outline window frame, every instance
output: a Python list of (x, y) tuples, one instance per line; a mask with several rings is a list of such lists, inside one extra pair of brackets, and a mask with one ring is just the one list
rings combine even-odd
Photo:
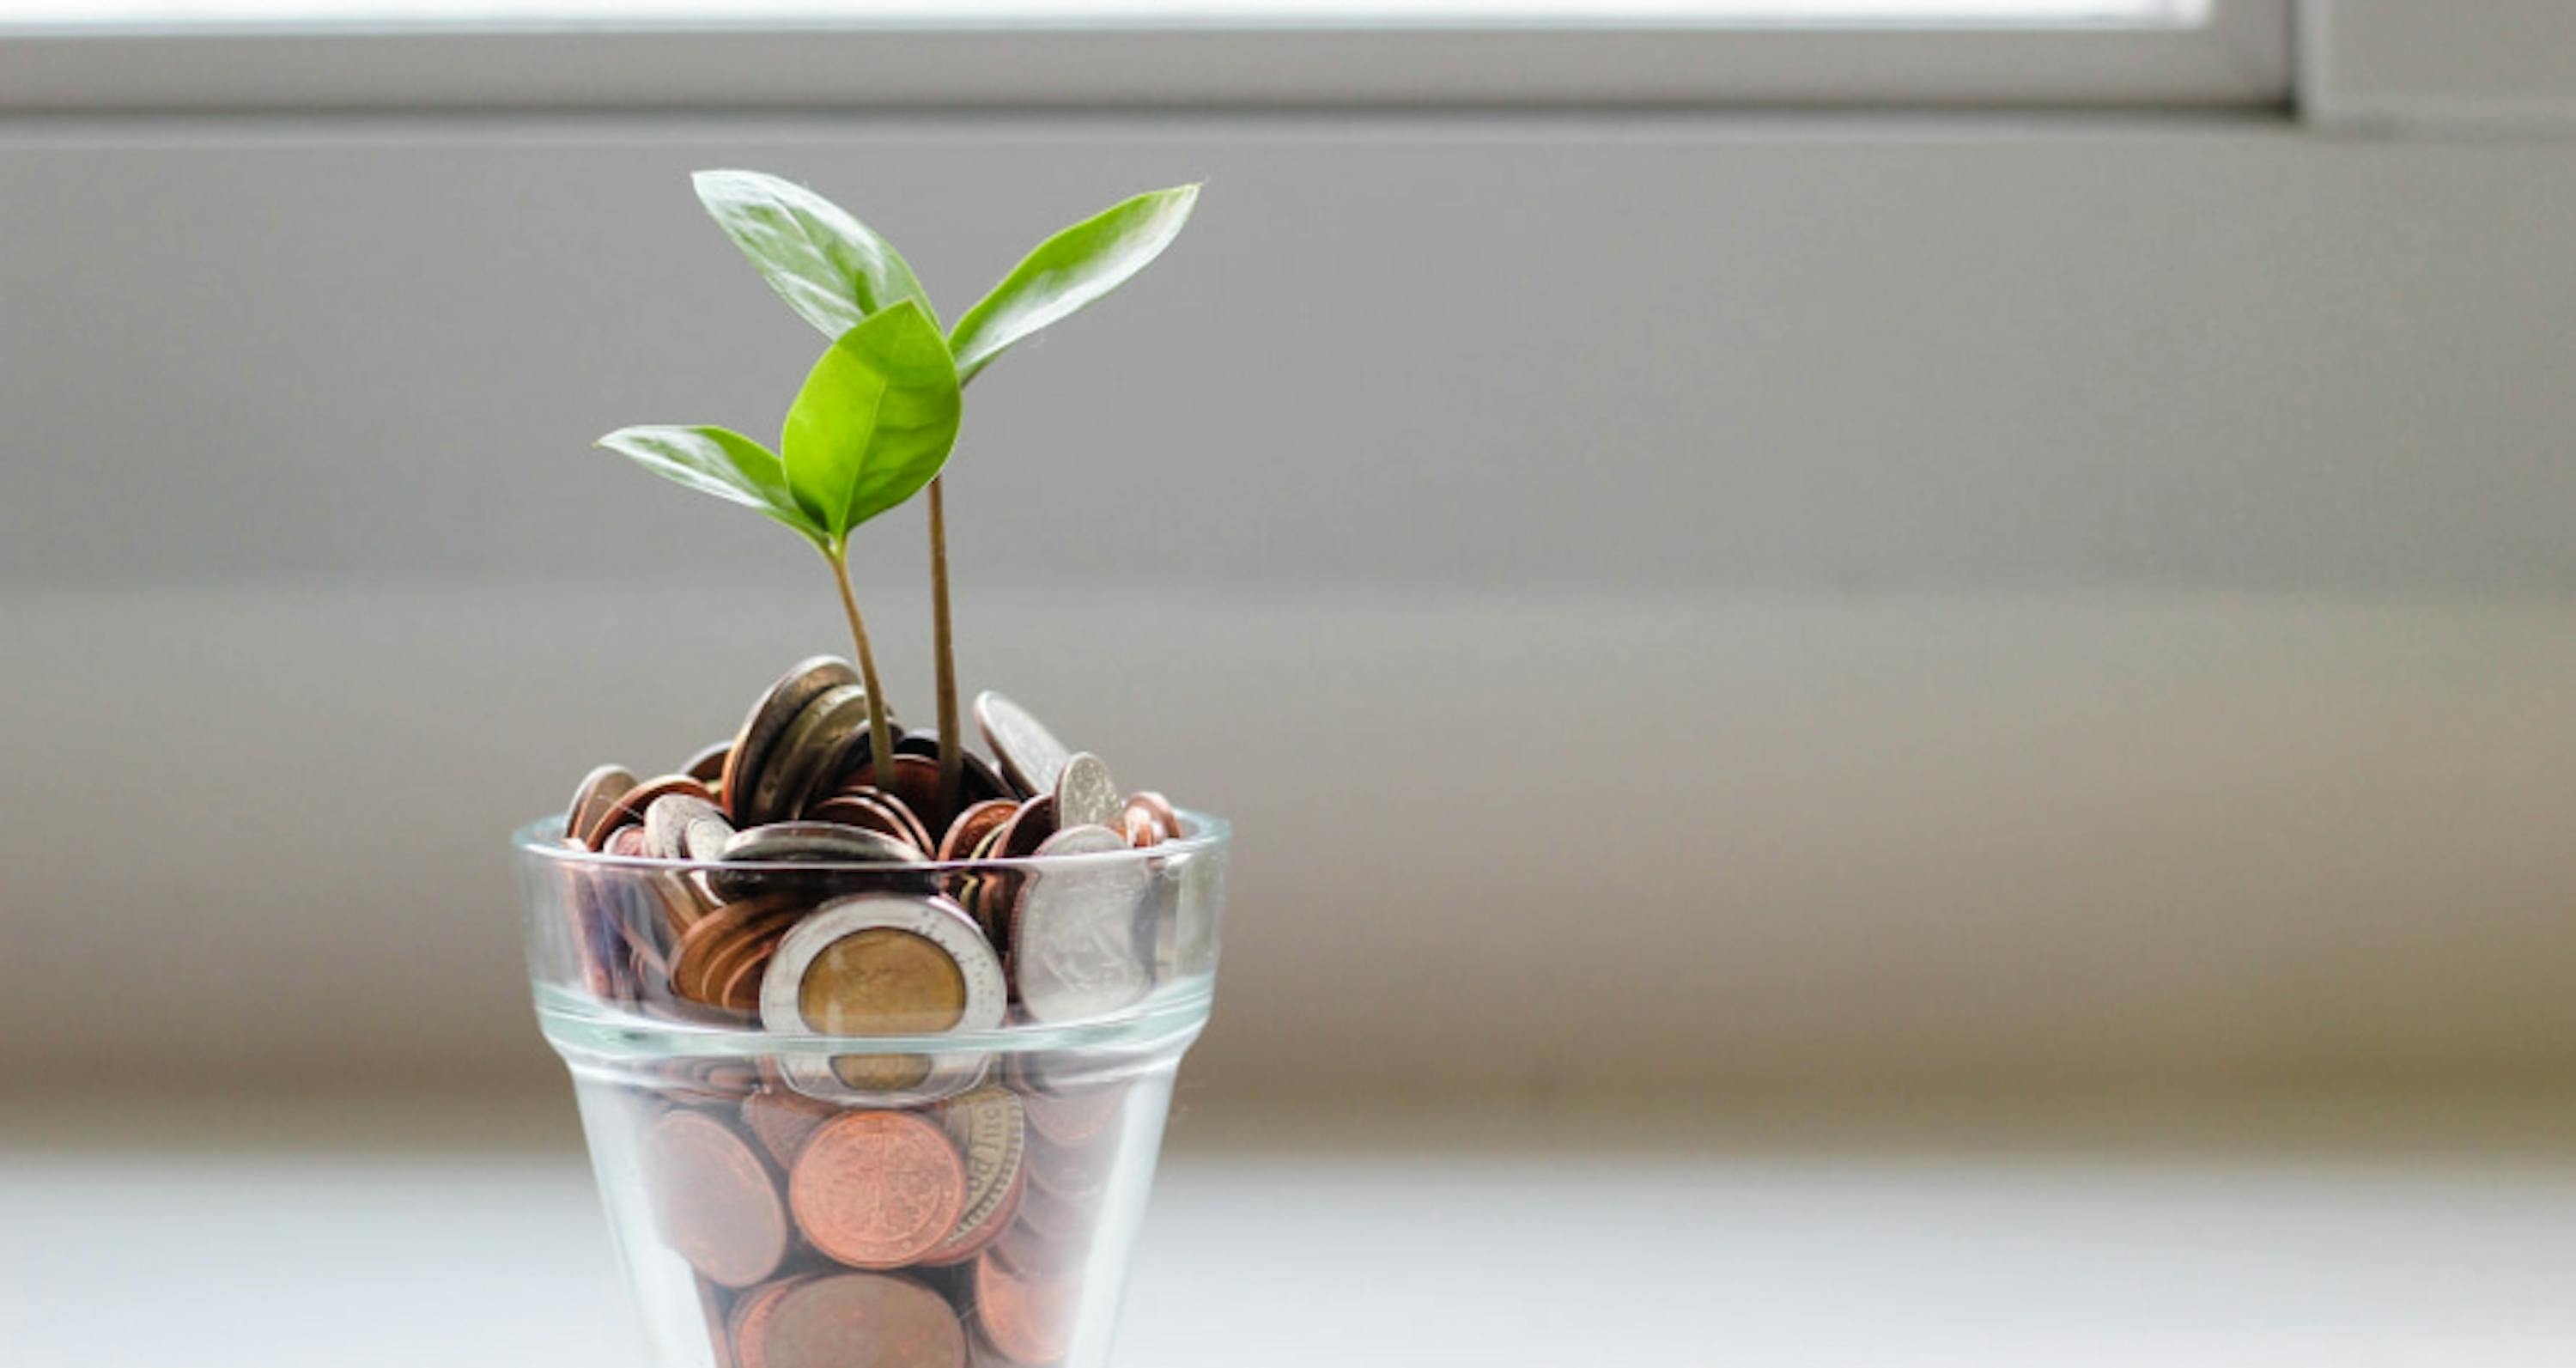
[(1609, 108), (2214, 108), (2288, 110), (2293, 96), (2292, 0), (2214, 0), (2206, 22), (2190, 28), (2078, 24), (1934, 26), (1731, 24), (1114, 25), (743, 24), (528, 28), (32, 30), (0, 37), (0, 111), (23, 114), (363, 111)]

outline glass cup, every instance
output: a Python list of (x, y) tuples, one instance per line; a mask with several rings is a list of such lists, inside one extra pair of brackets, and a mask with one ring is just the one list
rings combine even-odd
[[(1096, 1365), (1106, 1362), (1128, 1258), (1155, 1166), (1175, 1068), (1210, 1012), (1228, 829), (1219, 819), (1185, 812), (1181, 838), (1103, 853), (921, 864), (687, 862), (601, 854), (564, 841), (560, 817), (517, 832), (527, 954), (540, 1025), (569, 1068), (611, 1231), (657, 1368), (957, 1368), (973, 1365)], [(857, 998), (898, 1005), (857, 1022), (833, 1017), (831, 1003)]]

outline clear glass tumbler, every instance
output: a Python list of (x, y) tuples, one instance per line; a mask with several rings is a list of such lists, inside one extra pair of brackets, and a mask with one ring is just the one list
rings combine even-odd
[[(726, 864), (612, 856), (565, 844), (559, 818), (517, 832), (527, 954), (540, 1025), (569, 1068), (611, 1230), (656, 1368), (958, 1368), (968, 1365), (1101, 1365), (1107, 1359), (1129, 1253), (1152, 1178), (1176, 1065), (1208, 1018), (1216, 964), (1227, 828), (1220, 820), (1185, 812), (1180, 839), (1097, 854), (925, 864)], [(815, 976), (910, 973), (922, 949), (898, 932), (814, 952), (824, 918), (939, 907), (925, 936), (979, 935), (988, 946), (911, 1017), (875, 1021), (869, 1034), (774, 1029)], [(975, 966), (999, 962), (1007, 976), (978, 982)]]

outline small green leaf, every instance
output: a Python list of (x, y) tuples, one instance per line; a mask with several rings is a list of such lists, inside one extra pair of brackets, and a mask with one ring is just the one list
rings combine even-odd
[(1136, 196), (1052, 236), (1036, 248), (959, 321), (950, 338), (960, 384), (972, 379), (993, 357), (1020, 340), (1068, 316), (1110, 291), (1155, 259), (1182, 230), (1194, 205), (1199, 186), (1193, 184)]
[(599, 439), (597, 445), (618, 453), (683, 486), (758, 510), (818, 542), (825, 535), (792, 496), (781, 459), (753, 439), (717, 426), (639, 426), (618, 430)]
[(793, 310), (829, 337), (837, 337), (862, 319), (901, 299), (915, 300), (926, 314), (933, 313), (925, 290), (893, 246), (835, 204), (794, 183), (762, 173), (737, 170), (708, 170), (694, 173), (693, 184), (708, 212)]
[(944, 339), (925, 311), (907, 299), (876, 312), (838, 337), (811, 370), (785, 421), (782, 443), (786, 479), (796, 502), (834, 544), (872, 517), (902, 503), (938, 474), (955, 442), (962, 410), (956, 371)]

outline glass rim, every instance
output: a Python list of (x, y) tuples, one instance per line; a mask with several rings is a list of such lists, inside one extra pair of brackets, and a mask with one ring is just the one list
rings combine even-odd
[(568, 813), (557, 813), (525, 823), (512, 832), (512, 844), (520, 854), (563, 866), (630, 869), (653, 872), (736, 872), (773, 875), (792, 868), (795, 873), (904, 875), (1106, 868), (1123, 862), (1149, 862), (1222, 850), (1230, 841), (1233, 826), (1225, 819), (1199, 810), (1176, 807), (1189, 832), (1148, 847), (1123, 847), (1115, 851), (975, 859), (902, 861), (800, 860), (793, 863), (678, 859), (641, 855), (619, 855), (563, 844)]
[(589, 1047), (581, 1036), (612, 1035), (629, 1048), (649, 1042), (649, 1053), (663, 1058), (857, 1054), (941, 1057), (982, 1054), (1011, 1055), (1060, 1050), (1148, 1048), (1167, 1039), (1195, 1037), (1210, 1017), (1213, 1004), (1212, 974), (1172, 989), (1159, 990), (1118, 1011), (1060, 1022), (1020, 1021), (977, 1030), (877, 1035), (840, 1035), (811, 1031), (775, 1031), (756, 1024), (722, 1024), (644, 1016), (548, 985), (538, 986), (537, 1005), (541, 1029), (558, 1051)]

